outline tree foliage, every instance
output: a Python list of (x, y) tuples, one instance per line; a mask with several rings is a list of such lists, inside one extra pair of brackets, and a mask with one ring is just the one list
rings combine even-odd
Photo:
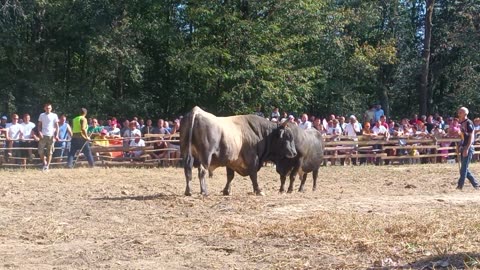
[[(53, 102), (57, 111), (72, 113), (80, 106), (86, 106), (94, 115), (128, 117), (135, 115), (154, 117), (179, 115), (197, 104), (220, 115), (251, 113), (259, 105), (267, 112), (275, 106), (290, 112), (306, 112), (318, 115), (362, 113), (371, 103), (380, 103), (393, 118), (418, 112), (420, 102), (418, 92), (422, 79), (422, 54), (424, 47), (426, 1), (414, 0), (401, 1), (397, 0), (370, 1), (348, 0), (329, 1), (325, 0), (233, 0), (211, 1), (186, 0), (144, 1), (71, 0), (39, 1), (0, 0), (0, 112), (39, 113), (44, 102)], [(449, 114), (459, 105), (466, 105), (474, 112), (480, 111), (480, 4), (474, 0), (459, 1), (437, 0), (434, 5), (429, 67), (425, 80), (427, 111)]]

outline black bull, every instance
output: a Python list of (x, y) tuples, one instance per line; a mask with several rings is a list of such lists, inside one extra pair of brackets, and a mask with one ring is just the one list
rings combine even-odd
[(287, 127), (291, 130), (293, 136), (297, 154), (294, 158), (281, 158), (276, 160), (272, 160), (276, 165), (276, 169), (280, 176), (281, 181), (280, 192), (284, 192), (285, 191), (284, 187), (287, 175), (290, 175), (290, 182), (288, 190), (289, 193), (293, 191), (293, 186), (297, 172), (299, 174), (301, 181), (299, 191), (304, 192), (304, 187), (308, 173), (313, 172), (313, 190), (316, 190), (317, 181), (319, 168), (323, 160), (324, 149), (323, 140), (320, 133), (315, 129), (304, 130), (292, 123), (289, 123)]
[(182, 120), (180, 126), (180, 148), (184, 163), (186, 182), (185, 195), (191, 196), (190, 182), (192, 178), (192, 166), (198, 167), (201, 194), (207, 195), (207, 189), (205, 177), (207, 170), (210, 174), (218, 167), (225, 166), (227, 170), (227, 182), (223, 191), (223, 195), (230, 195), (231, 185), (235, 172), (243, 176), (249, 176), (252, 182), (254, 192), (258, 195), (263, 195), (257, 181), (257, 172), (266, 160), (281, 160), (286, 157), (295, 158), (296, 152), (293, 137), (289, 128), (285, 128), (256, 115), (244, 115), (225, 117), (217, 117), (195, 106)]

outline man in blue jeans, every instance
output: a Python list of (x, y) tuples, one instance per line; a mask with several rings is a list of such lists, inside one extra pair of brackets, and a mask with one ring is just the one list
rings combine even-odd
[(79, 149), (85, 156), (87, 160), (90, 167), (94, 167), (94, 162), (89, 143), (90, 139), (87, 133), (87, 128), (88, 126), (86, 117), (87, 113), (87, 109), (83, 108), (80, 111), (80, 115), (74, 118), (72, 122), (72, 131), (71, 148), (68, 154), (67, 163), (67, 168), (73, 168), (75, 164), (74, 163), (74, 157)]
[(466, 177), (469, 180), (473, 187), (477, 190), (479, 189), (479, 182), (475, 178), (468, 168), (469, 164), (473, 157), (474, 151), (473, 143), (475, 138), (474, 133), (474, 126), (472, 121), (468, 117), (469, 110), (465, 107), (461, 107), (458, 111), (458, 115), (460, 122), (461, 128), (460, 133), (462, 140), (460, 148), (461, 161), (460, 176), (458, 182), (457, 189), (462, 190)]

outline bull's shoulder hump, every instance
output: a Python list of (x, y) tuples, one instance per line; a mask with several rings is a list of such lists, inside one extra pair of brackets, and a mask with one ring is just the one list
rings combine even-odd
[(211, 119), (215, 119), (218, 118), (214, 115), (208, 112), (204, 111), (204, 110), (197, 106), (196, 106), (191, 110), (192, 114), (200, 115), (207, 118)]

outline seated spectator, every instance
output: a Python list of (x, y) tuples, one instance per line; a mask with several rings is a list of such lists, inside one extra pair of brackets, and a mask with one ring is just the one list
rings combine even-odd
[(8, 120), (7, 116), (2, 116), (0, 120), (0, 128), (2, 129), (6, 129), (7, 121)]
[(460, 126), (458, 118), (454, 118), (450, 120), (449, 126), (447, 130), (447, 137), (453, 138), (457, 138), (460, 137)]
[(33, 141), (32, 132), (36, 125), (32, 122), (30, 120), (30, 115), (28, 114), (24, 114), (23, 117), (23, 121), (22, 125), (24, 133), (23, 141), (22, 141), (20, 145), (24, 148), (28, 148), (28, 150), (22, 152), (23, 156), (28, 158), (31, 162), (35, 156), (31, 148), (37, 148)]
[(101, 126), (100, 127), (98, 120), (96, 118), (92, 118), (92, 122), (91, 126), (89, 126), (87, 130), (87, 134), (92, 138), (96, 138), (95, 137), (100, 135), (100, 131), (104, 128)]
[(298, 125), (296, 121), (295, 122), (295, 117), (293, 115), (289, 115), (288, 117), (288, 121), (292, 123), (296, 123), (294, 124)]
[(336, 138), (342, 134), (341, 130), (339, 126), (339, 121), (336, 119), (334, 119), (330, 122), (329, 120), (329, 127), (327, 131), (327, 135), (331, 135), (333, 137), (331, 138)]
[(303, 115), (302, 113), (301, 120), (298, 126), (302, 129), (304, 129), (304, 130), (312, 128), (312, 124), (308, 119), (308, 115), (304, 113)]
[(107, 147), (109, 146), (109, 141), (107, 135), (108, 135), (108, 131), (106, 129), (102, 129), (99, 134), (99, 136), (94, 139), (93, 140), (93, 144), (98, 146)]
[(338, 119), (338, 125), (340, 129), (342, 134), (344, 133), (347, 123), (345, 122), (345, 118), (346, 117), (340, 116), (336, 119)]
[(362, 133), (362, 137), (363, 135), (364, 140), (369, 140), (371, 138), (376, 137), (376, 134), (371, 130), (371, 126), (370, 122), (365, 122), (363, 126)]
[[(130, 141), (130, 147), (145, 147), (145, 142), (142, 138), (141, 140), (141, 135), (139, 132), (135, 132), (137, 133), (134, 133), (134, 139)], [(127, 157), (133, 157), (137, 158), (142, 156), (144, 154), (144, 150), (142, 149), (137, 149), (139, 150), (134, 150), (130, 151), (127, 153)], [(135, 125), (134, 127), (136, 128), (136, 122), (133, 122)]]
[(145, 123), (143, 118), (139, 118), (138, 123), (138, 129), (141, 130), (145, 127)]
[(170, 123), (168, 121), (164, 121), (164, 127), (167, 132), (167, 134), (171, 134), (172, 132), (172, 128), (170, 127)]
[(157, 122), (157, 128), (156, 126), (153, 130), (153, 134), (169, 134), (168, 130), (165, 127), (165, 121), (163, 119), (159, 119)]
[(153, 134), (154, 128), (152, 125), (153, 124), (151, 119), (147, 119), (146, 124), (141, 131), (143, 135), (148, 134)]
[(121, 137), (121, 131), (118, 127), (117, 122), (113, 120), (110, 121), (110, 126), (106, 128), (109, 136), (112, 137)]
[(362, 128), (361, 124), (358, 122), (356, 117), (354, 116), (356, 115), (351, 115), (349, 118), (349, 122), (345, 127), (344, 134), (350, 137), (352, 137), (356, 138), (358, 134), (359, 135), (361, 134)]
[(134, 139), (135, 136), (138, 135), (141, 137), (141, 131), (137, 129), (137, 124), (135, 121), (131, 121), (127, 124), (129, 125), (127, 130), (125, 130), (122, 137), (124, 138), (123, 142), (123, 146), (126, 147), (131, 144)]
[(375, 124), (376, 125), (372, 128), (372, 132), (376, 135), (382, 135), (388, 138), (389, 134), (387, 128), (384, 127), (379, 119)]
[(388, 131), (389, 127), (389, 126), (386, 120), (386, 116), (385, 115), (381, 115), (379, 120), (381, 125), (384, 126)]
[(319, 117), (315, 118), (315, 119), (313, 123), (313, 128), (320, 132), (322, 135), (326, 135), (326, 131), (321, 121), (321, 119), (322, 118)]
[(278, 107), (275, 107), (272, 112), (271, 114), (271, 118), (274, 119), (280, 120), (280, 116), (279, 109)]
[(437, 124), (436, 124), (432, 115), (429, 115), (426, 120), (425, 127), (426, 125), (426, 131), (431, 134), (433, 129)]
[[(102, 129), (97, 137), (93, 139), (93, 145), (99, 146), (102, 147), (108, 147), (110, 144), (108, 136), (107, 138), (108, 133), (109, 132), (105, 129)], [(102, 153), (96, 153), (97, 157), (101, 155), (102, 156), (106, 156), (111, 157), (113, 153), (109, 152), (104, 152)]]
[(439, 128), (444, 130), (445, 129), (445, 125), (446, 125), (444, 120), (442, 116), (438, 116), (436, 120), (437, 125), (438, 123)]
[(480, 118), (475, 118), (474, 121), (474, 131), (477, 136), (477, 138), (480, 134)]
[[(20, 140), (23, 139), (24, 134), (23, 127), (22, 125), (18, 123), (19, 117), (17, 114), (13, 114), (11, 119), (12, 121), (10, 125), (7, 125), (6, 132), (7, 148), (16, 148), (20, 147)], [(13, 155), (18, 157), (18, 150), (15, 150), (13, 153), (10, 149), (8, 152), (7, 150), (7, 156), (10, 157)]]

